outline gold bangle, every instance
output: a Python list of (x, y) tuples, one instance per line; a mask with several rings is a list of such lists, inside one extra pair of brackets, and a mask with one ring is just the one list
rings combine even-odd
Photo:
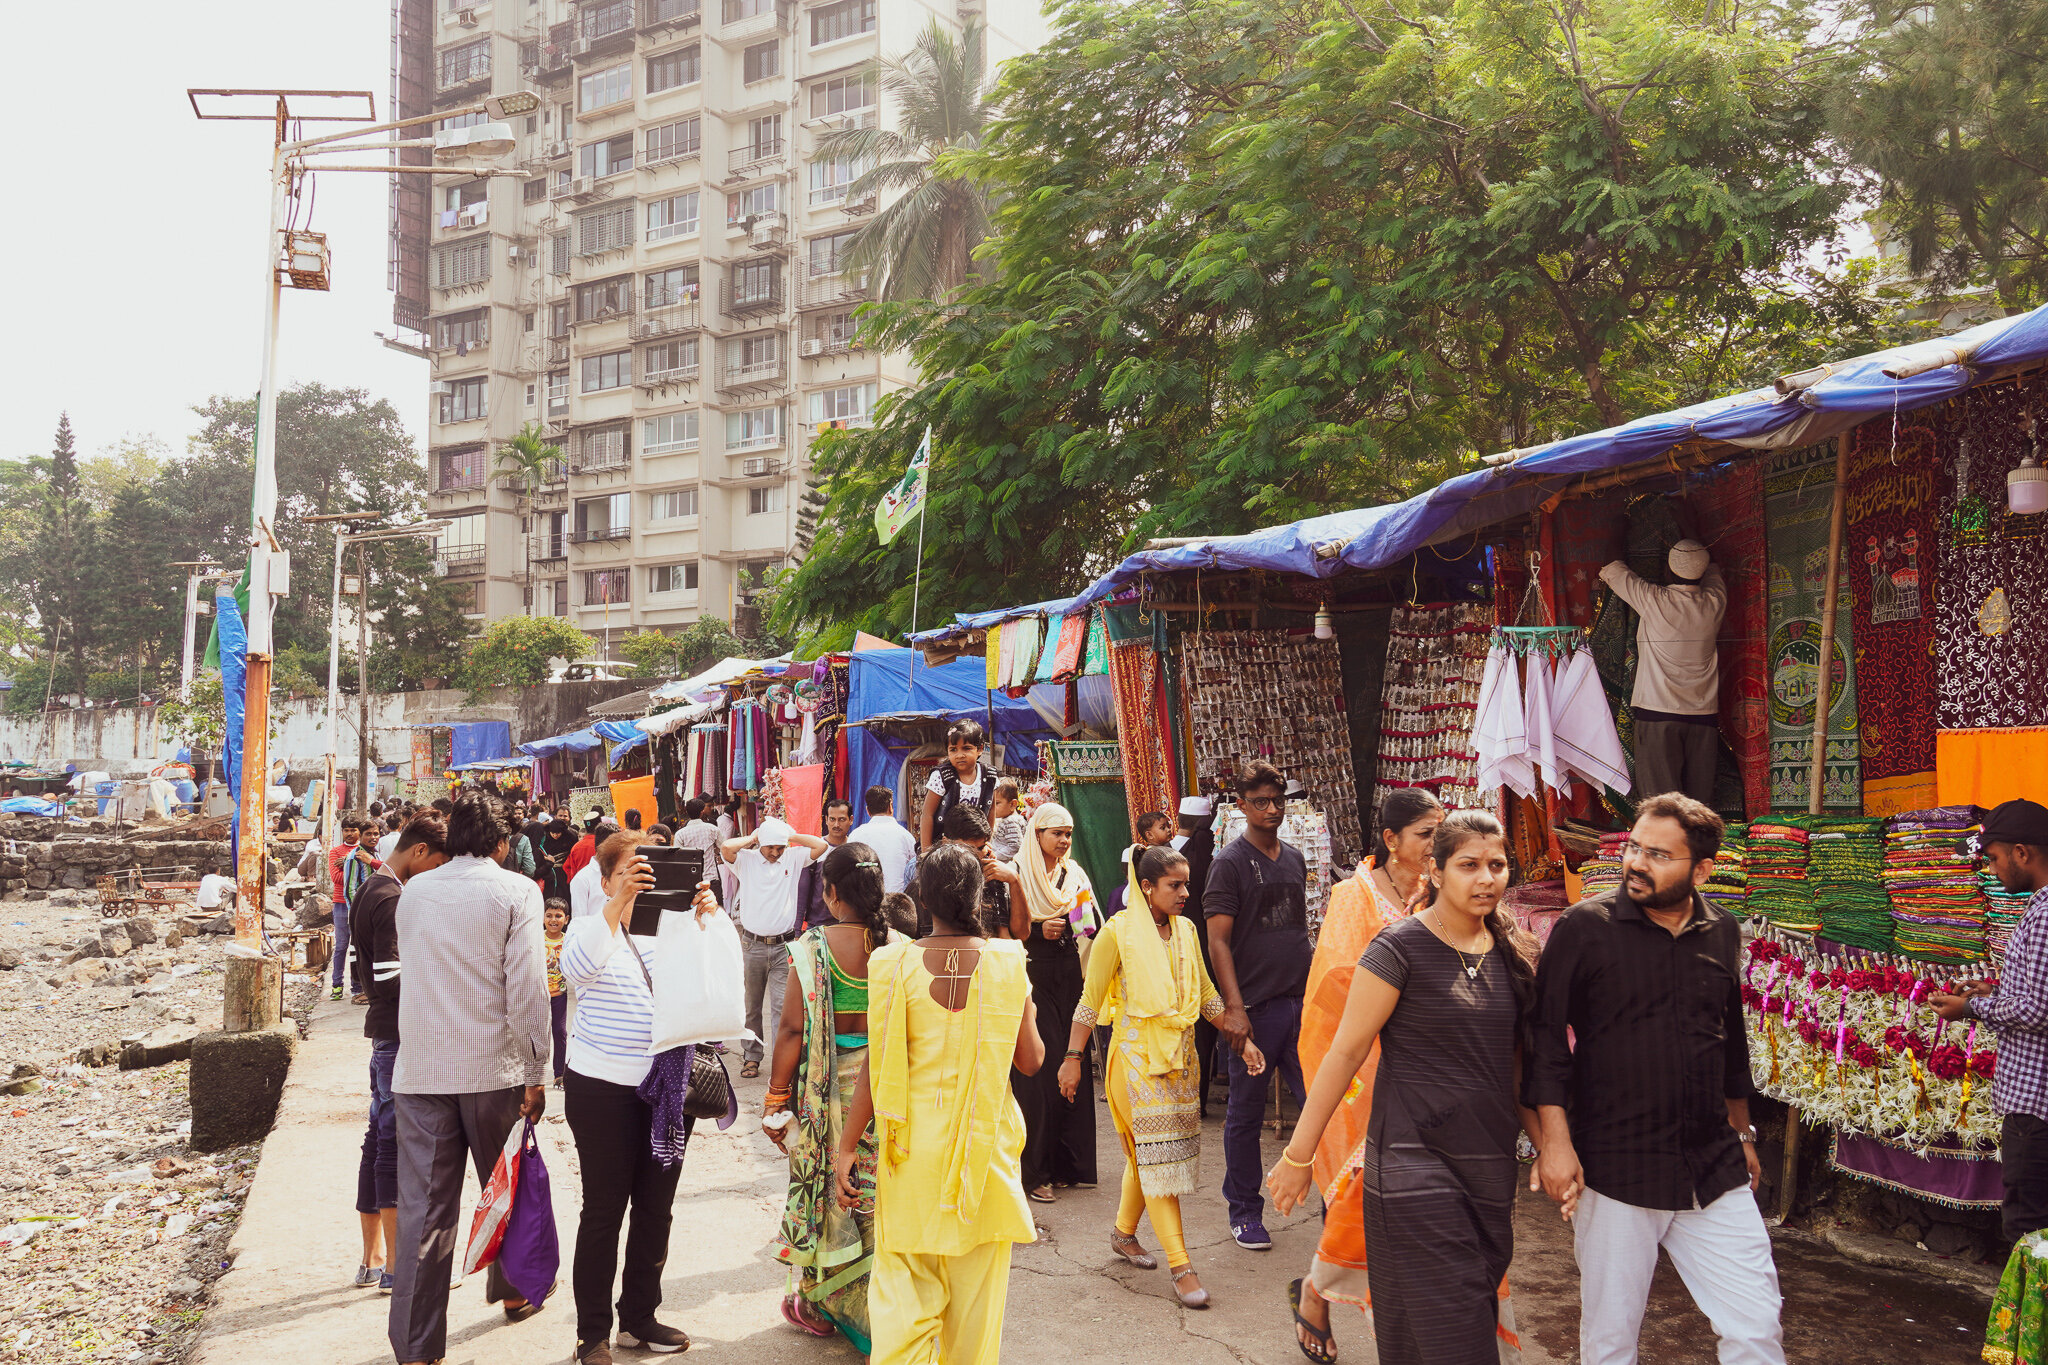
[(1286, 1165), (1299, 1169), (1312, 1169), (1314, 1161), (1298, 1161), (1293, 1158), (1285, 1146), (1279, 1156)]

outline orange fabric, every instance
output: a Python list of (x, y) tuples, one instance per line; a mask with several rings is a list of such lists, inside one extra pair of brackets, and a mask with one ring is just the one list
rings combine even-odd
[(821, 763), (798, 767), (786, 767), (781, 770), (785, 820), (796, 832), (822, 837), (825, 766)]
[(623, 827), (624, 811), (637, 808), (642, 814), (642, 829), (657, 822), (656, 779), (650, 775), (613, 782), (609, 786), (613, 804), (614, 819)]
[(1936, 774), (1930, 771), (1885, 778), (1872, 778), (1866, 774), (1863, 780), (1864, 814), (1870, 817), (1887, 817), (1928, 809), (1941, 804), (1938, 794)]
[[(1387, 920), (1370, 878), (1371, 858), (1352, 876), (1332, 889), (1307, 983), (1297, 1048), (1306, 1085), (1312, 1086), (1334, 1040), (1360, 955)], [(1368, 1307), (1362, 1284), (1366, 1260), (1362, 1202), (1352, 1187), (1364, 1147), (1379, 1052), (1376, 1042), (1346, 1096), (1333, 1113), (1314, 1154), (1314, 1179), (1326, 1198), (1327, 1214), (1317, 1251), (1318, 1261), (1359, 1272), (1343, 1279), (1356, 1282), (1359, 1298), (1342, 1289), (1323, 1295)]]
[(1993, 728), (1973, 730), (1940, 730), (1936, 736), (1936, 786), (1939, 805), (1975, 804), (1989, 808), (2011, 799), (2026, 798), (2042, 802), (2048, 794), (2048, 728)]

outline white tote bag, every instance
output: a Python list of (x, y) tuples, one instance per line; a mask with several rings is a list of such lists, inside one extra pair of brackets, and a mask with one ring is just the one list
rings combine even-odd
[(681, 1046), (712, 1041), (738, 1041), (755, 1037), (745, 1026), (744, 967), (741, 943), (734, 923), (723, 911), (706, 916), (701, 926), (694, 911), (665, 911), (660, 917), (651, 986), (654, 1015), (650, 1056)]

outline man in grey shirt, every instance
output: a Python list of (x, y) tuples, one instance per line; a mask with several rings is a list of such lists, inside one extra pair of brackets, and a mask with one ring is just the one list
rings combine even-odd
[[(449, 1281), (456, 1251), (464, 1155), (473, 1162), (481, 1185), (487, 1183), (515, 1122), (540, 1119), (545, 1109), (544, 1075), (552, 1044), (539, 886), (500, 866), (516, 833), (508, 808), (497, 795), (473, 788), (456, 796), (445, 843), (451, 862), (410, 879), (396, 909), (399, 957), (406, 967), (406, 990), (400, 997), (399, 1032), (413, 1044), (400, 1049), (393, 1080), (398, 1152), (398, 1239), (393, 1251), (394, 1290), (389, 1317), (389, 1341), (401, 1365), (424, 1365), (446, 1354)], [(515, 1322), (536, 1313), (492, 1264), (485, 1292)]]

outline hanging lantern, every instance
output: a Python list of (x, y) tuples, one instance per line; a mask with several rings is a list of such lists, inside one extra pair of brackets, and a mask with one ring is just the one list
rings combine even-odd
[[(1328, 602), (1320, 604), (1314, 619), (1314, 639), (1327, 641), (1334, 638), (1334, 623)], [(2041, 471), (2043, 479), (2048, 479), (2048, 471)], [(2048, 496), (2048, 491), (2044, 491), (2044, 496)]]
[(2016, 515), (2036, 515), (2048, 510), (2048, 471), (2039, 464), (2040, 443), (2037, 420), (2029, 413), (2026, 424), (2033, 439), (2032, 449), (2017, 467), (2006, 475), (2009, 511)]

